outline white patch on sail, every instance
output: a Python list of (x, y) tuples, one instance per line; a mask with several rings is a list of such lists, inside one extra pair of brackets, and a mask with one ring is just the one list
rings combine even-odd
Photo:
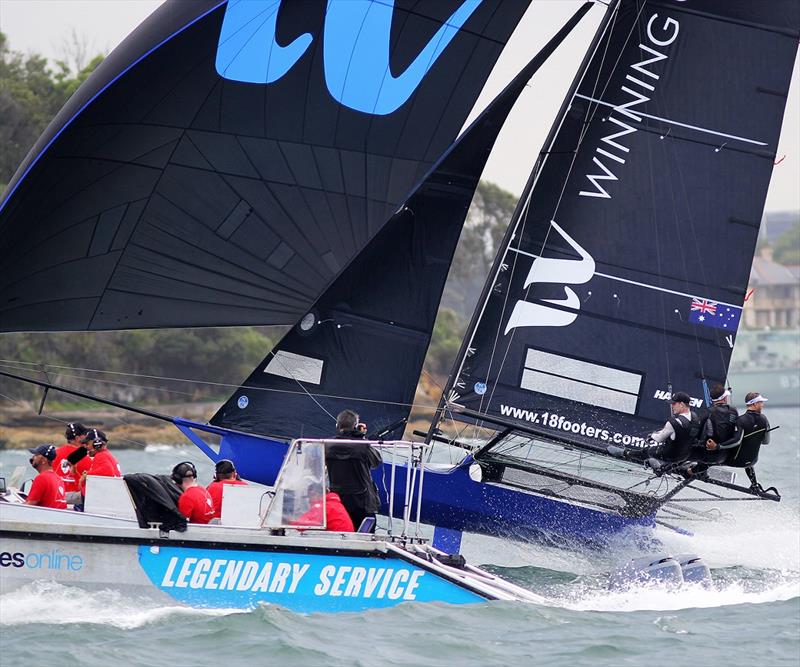
[(278, 351), (269, 362), (262, 372), (303, 382), (320, 385), (322, 372), (324, 364), (323, 360), (309, 357), (285, 351)]
[(580, 259), (557, 259), (538, 257), (534, 260), (523, 287), (536, 283), (564, 284), (566, 299), (547, 299), (543, 302), (569, 308), (577, 312), (571, 312), (548, 306), (541, 303), (530, 303), (523, 300), (518, 300), (505, 328), (505, 334), (517, 327), (540, 326), (569, 326), (577, 317), (581, 302), (575, 292), (566, 285), (587, 283), (592, 277), (595, 270), (595, 263), (591, 255), (567, 234), (555, 221), (550, 221), (553, 227), (580, 256)]
[(528, 348), (520, 386), (524, 389), (583, 403), (600, 406), (634, 415), (642, 380), (641, 374), (608, 367)]

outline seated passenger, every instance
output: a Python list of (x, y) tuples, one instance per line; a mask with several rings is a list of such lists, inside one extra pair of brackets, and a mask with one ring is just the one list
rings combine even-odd
[(208, 485), (207, 490), (212, 499), (215, 510), (214, 517), (221, 518), (223, 494), (223, 485), (247, 485), (247, 483), (239, 478), (233, 462), (228, 459), (222, 459), (215, 464), (215, 474), (214, 481)]
[(684, 392), (675, 392), (671, 399), (671, 407), (672, 415), (661, 430), (650, 435), (651, 439), (658, 444), (640, 449), (609, 446), (607, 450), (609, 454), (630, 460), (647, 461), (651, 463), (650, 459), (654, 459), (652, 467), (659, 467), (664, 463), (681, 463), (688, 459), (692, 446), (696, 444), (701, 428), (697, 416), (690, 408), (690, 396)]
[(178, 509), (190, 523), (203, 524), (208, 524), (215, 515), (214, 503), (206, 488), (197, 483), (197, 472), (193, 463), (186, 461), (178, 464), (172, 469), (171, 478), (182, 491), (178, 503)]
[(770, 443), (770, 423), (762, 413), (763, 405), (768, 399), (762, 396), (757, 392), (750, 392), (745, 396), (747, 411), (737, 419), (736, 432), (732, 438), (719, 444), (719, 449), (724, 452), (729, 452), (722, 465), (734, 467), (743, 467), (751, 483), (750, 490), (763, 493), (763, 489), (757, 481), (754, 468), (757, 461), (761, 445)]
[(64, 486), (62, 480), (52, 469), (52, 463), (56, 457), (56, 446), (44, 444), (28, 451), (33, 455), (30, 460), (31, 465), (38, 473), (27, 496), (26, 503), (38, 506), (57, 509), (67, 509)]
[(81, 502), (80, 479), (82, 472), (86, 471), (91, 464), (90, 458), (84, 466), (84, 470), (76, 471), (76, 466), (71, 463), (68, 457), (73, 454), (82, 447), (80, 440), (89, 430), (81, 423), (70, 423), (66, 425), (65, 435), (66, 443), (56, 448), (56, 457), (53, 463), (53, 470), (63, 481), (68, 504), (76, 504)]
[(82, 438), (81, 442), (89, 447), (89, 454), (91, 457), (91, 464), (88, 468), (82, 475), (80, 481), (81, 491), (85, 496), (86, 488), (86, 477), (89, 475), (111, 477), (122, 477), (121, 469), (117, 461), (108, 448), (108, 440), (104, 432), (94, 428), (87, 431), (86, 435)]
[[(355, 532), (354, 524), (351, 518), (337, 493), (328, 490), (325, 496), (325, 531), (348, 532)], [(295, 521), (293, 523), (298, 526), (319, 526), (322, 522), (322, 502), (318, 500), (314, 502), (309, 510)]]

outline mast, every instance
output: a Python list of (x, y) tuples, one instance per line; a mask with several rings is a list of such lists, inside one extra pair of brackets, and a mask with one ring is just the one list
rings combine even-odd
[(544, 142), (544, 148), (539, 154), (501, 242), (464, 336), (452, 369), (439, 401), (439, 404), (426, 436), (426, 444), (430, 442), (443, 416), (447, 398), (451, 391), (464, 363), (485, 303), (498, 275), (509, 245), (526, 210), (534, 187), (543, 167), (547, 160), (559, 129), (593, 57), (618, 8), (619, 0), (612, 0), (588, 48)]

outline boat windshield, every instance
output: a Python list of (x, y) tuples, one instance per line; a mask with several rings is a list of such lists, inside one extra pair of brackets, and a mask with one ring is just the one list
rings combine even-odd
[(324, 446), (323, 442), (295, 441), (290, 448), (275, 484), (275, 494), (267, 510), (262, 526), (268, 528), (302, 528), (325, 529), (325, 461)]

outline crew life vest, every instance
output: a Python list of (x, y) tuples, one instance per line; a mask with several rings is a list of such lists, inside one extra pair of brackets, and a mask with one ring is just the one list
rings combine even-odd
[(742, 440), (740, 446), (734, 449), (725, 464), (734, 467), (751, 467), (757, 462), (760, 448), (770, 427), (767, 419), (763, 414), (752, 411), (746, 411), (738, 420), (738, 424), (743, 432)]
[(697, 443), (701, 429), (701, 425), (697, 416), (693, 411), (688, 418), (685, 414), (679, 415), (674, 415), (669, 418), (669, 422), (673, 427), (675, 434), (675, 438), (666, 442), (664, 450), (660, 456), (666, 461), (675, 462), (681, 462), (688, 459), (691, 447)]
[(739, 416), (737, 410), (731, 406), (726, 404), (714, 404), (709, 413), (706, 424), (706, 436), (712, 439), (718, 444), (722, 443), (733, 437), (736, 427), (736, 423)]

